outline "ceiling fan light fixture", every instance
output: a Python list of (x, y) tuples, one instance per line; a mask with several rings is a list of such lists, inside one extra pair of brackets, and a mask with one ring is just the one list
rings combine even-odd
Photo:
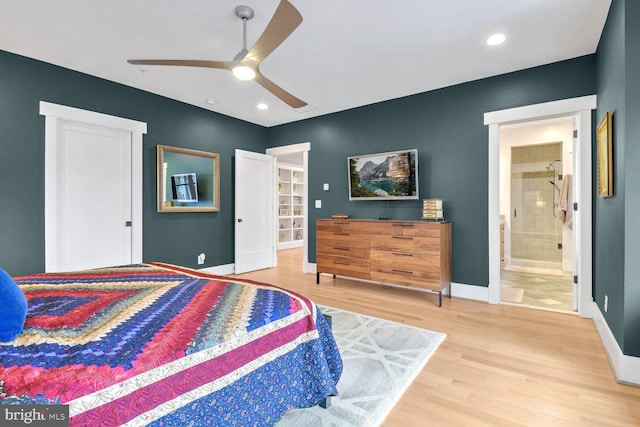
[(303, 19), (298, 10), (288, 0), (281, 0), (269, 23), (251, 49), (247, 50), (247, 21), (254, 17), (254, 10), (248, 6), (237, 6), (235, 10), (236, 16), (242, 20), (243, 26), (243, 46), (241, 51), (236, 54), (232, 61), (228, 61), (189, 59), (128, 59), (128, 63), (136, 65), (153, 65), (191, 67), (198, 67), (231, 71), (237, 79), (248, 81), (253, 80), (273, 95), (281, 100), (294, 109), (298, 109), (308, 105), (270, 80), (260, 72), (259, 68), (262, 61), (274, 51), (301, 24)]
[(250, 67), (245, 65), (238, 65), (232, 69), (234, 76), (239, 80), (246, 81), (253, 80), (256, 75), (255, 71)]
[(487, 44), (491, 46), (496, 46), (501, 44), (506, 40), (506, 36), (501, 33), (497, 33), (492, 35), (487, 39)]

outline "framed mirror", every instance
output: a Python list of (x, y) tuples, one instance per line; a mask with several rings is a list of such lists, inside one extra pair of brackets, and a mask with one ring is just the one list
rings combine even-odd
[(219, 212), (219, 202), (220, 158), (219, 154), (189, 149), (159, 145), (157, 145), (157, 212)]

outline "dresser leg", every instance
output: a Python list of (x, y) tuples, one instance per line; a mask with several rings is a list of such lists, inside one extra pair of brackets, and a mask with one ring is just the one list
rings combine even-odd
[(439, 294), (439, 307), (443, 306), (442, 305), (442, 291), (441, 291), (437, 294)]
[(316, 284), (319, 284), (320, 274), (320, 272), (317, 272), (316, 275)]

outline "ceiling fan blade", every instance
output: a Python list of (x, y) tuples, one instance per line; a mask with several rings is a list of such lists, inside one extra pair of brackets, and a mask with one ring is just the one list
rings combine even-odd
[(288, 92), (268, 79), (258, 71), (254, 80), (259, 84), (291, 107), (294, 108), (299, 108), (303, 107), (308, 104)]
[(127, 60), (128, 63), (138, 65), (161, 65), (176, 66), (199, 67), (231, 70), (234, 64), (230, 62), (224, 61), (195, 60), (163, 60), (143, 59), (138, 60)]
[(290, 3), (286, 0), (282, 0), (268, 25), (265, 30), (249, 52), (247, 57), (259, 63), (275, 50), (301, 23), (303, 19), (298, 10)]

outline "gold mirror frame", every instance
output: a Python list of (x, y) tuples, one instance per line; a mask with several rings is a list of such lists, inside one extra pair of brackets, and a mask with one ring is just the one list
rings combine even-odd
[(612, 156), (613, 152), (612, 147), (612, 113), (607, 111), (597, 127), (596, 133), (597, 143), (597, 175), (598, 195), (601, 197), (608, 197), (613, 196), (613, 165)]
[[(219, 154), (189, 149), (167, 146), (157, 145), (157, 212), (216, 212), (220, 210), (219, 204), (220, 194), (219, 188), (220, 176), (220, 158)], [(198, 202), (177, 202), (172, 200), (171, 182), (168, 178), (173, 175), (184, 174), (196, 173)]]

